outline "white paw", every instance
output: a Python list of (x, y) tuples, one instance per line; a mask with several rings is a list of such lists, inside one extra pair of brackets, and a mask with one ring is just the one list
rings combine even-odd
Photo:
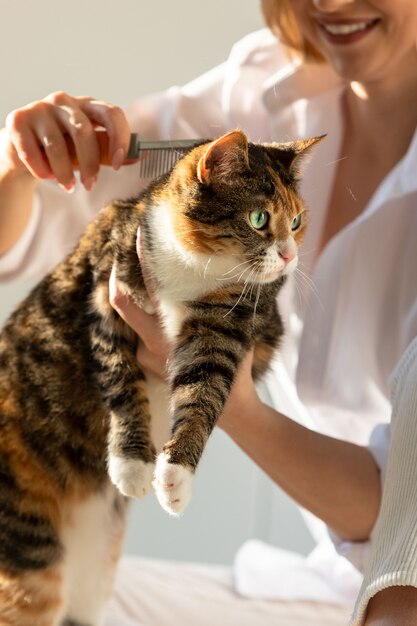
[(169, 457), (166, 453), (162, 453), (158, 456), (155, 471), (155, 477), (153, 483), (157, 498), (163, 509), (172, 515), (177, 516), (183, 512), (191, 499), (193, 472), (188, 468), (178, 464), (173, 464), (168, 462)]
[(136, 459), (131, 459), (110, 455), (108, 462), (108, 469), (109, 475), (112, 481), (123, 495), (131, 497), (142, 498), (151, 490), (155, 464)]

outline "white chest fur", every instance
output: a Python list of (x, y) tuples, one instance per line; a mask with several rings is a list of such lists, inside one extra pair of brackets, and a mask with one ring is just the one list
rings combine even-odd
[(227, 255), (213, 255), (188, 251), (182, 246), (175, 233), (172, 221), (172, 212), (168, 205), (161, 204), (152, 211), (152, 225), (155, 251), (152, 255), (151, 263), (161, 285), (159, 296), (163, 298), (172, 299), (176, 301), (184, 301), (196, 298), (205, 292), (211, 291), (216, 289), (227, 281), (227, 274), (236, 264), (236, 257)]

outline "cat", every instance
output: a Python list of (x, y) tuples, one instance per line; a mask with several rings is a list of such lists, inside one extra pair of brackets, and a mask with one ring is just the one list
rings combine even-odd
[[(34, 288), (7, 322), (0, 336), (0, 622), (1, 626), (56, 626), (62, 624), (96, 626), (110, 589), (125, 530), (126, 496), (142, 497), (154, 484), (160, 504), (173, 515), (182, 512), (189, 500), (191, 480), (209, 436), (223, 408), (244, 355), (254, 346), (253, 374), (256, 380), (265, 372), (284, 330), (275, 300), (289, 273), (294, 270), (307, 221), (306, 209), (297, 189), (299, 162), (319, 138), (280, 144), (250, 144), (242, 131), (238, 130), (196, 147), (179, 160), (171, 172), (153, 181), (137, 198), (111, 202), (87, 228), (75, 250)], [(144, 277), (159, 303), (162, 325), (172, 347), (168, 368), (171, 434), (158, 456), (151, 434), (151, 418), (146, 376), (136, 359), (137, 337), (109, 304), (109, 276), (114, 270), (120, 290), (150, 312)], [(141, 266), (135, 249), (138, 226), (141, 234)]]

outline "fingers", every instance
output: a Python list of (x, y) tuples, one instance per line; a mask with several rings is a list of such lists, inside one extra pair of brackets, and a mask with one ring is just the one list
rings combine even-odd
[(133, 302), (120, 288), (117, 282), (117, 278), (115, 269), (113, 266), (109, 281), (109, 293), (110, 303), (124, 321), (140, 336), (142, 345), (152, 354), (161, 359), (165, 364), (169, 356), (169, 345), (165, 338), (158, 315), (151, 315), (147, 313)]
[(138, 361), (142, 367), (146, 370), (151, 372), (161, 379), (167, 379), (167, 359), (164, 358), (163, 355), (157, 355), (152, 352), (146, 347), (144, 343), (139, 342), (137, 351), (136, 356)]
[(8, 132), (9, 138), (15, 149), (19, 160), (20, 167), (28, 169), (35, 178), (47, 178), (53, 176), (52, 170), (44, 156), (44, 149), (43, 145), (45, 138), (40, 139), (39, 134), (43, 135), (41, 130), (36, 133), (32, 127), (31, 118), (34, 114), (41, 118), (42, 110), (38, 106), (36, 111), (30, 112), (29, 109), (31, 105), (10, 113), (6, 119), (6, 128)]
[(130, 140), (130, 129), (123, 111), (119, 107), (95, 100), (90, 99), (86, 99), (83, 105), (83, 109), (89, 117), (106, 129), (109, 140), (108, 152), (110, 162), (114, 169), (118, 170), (126, 158)]
[(154, 316), (150, 316), (140, 309), (131, 299), (131, 298), (122, 291), (117, 281), (116, 270), (113, 265), (109, 281), (109, 298), (111, 306), (115, 309), (122, 319), (139, 335), (141, 334), (141, 328), (148, 323), (151, 323), (146, 319)]
[(47, 161), (44, 157), (43, 151), (31, 128), (27, 127), (20, 123), (20, 117), (16, 114), (16, 118), (10, 121), (10, 115), (7, 119), (7, 128), (10, 147), (9, 152), (11, 155), (13, 147), (17, 158), (13, 160), (13, 165), (17, 168), (26, 169), (36, 178), (44, 179), (52, 177), (53, 173)]
[(91, 189), (97, 177), (100, 165), (103, 161), (96, 130), (98, 124), (104, 128), (108, 150), (105, 161), (117, 169), (121, 166), (126, 156), (130, 139), (130, 131), (125, 115), (119, 107), (87, 97), (73, 97), (63, 92), (57, 92), (10, 113), (6, 120), (6, 129), (17, 158), (12, 164), (16, 167), (25, 168), (36, 178), (55, 178), (66, 190), (71, 190), (74, 184), (74, 171), (79, 168), (81, 180), (87, 190)]
[(62, 129), (56, 119), (47, 115), (46, 111), (38, 121), (36, 130), (39, 136), (34, 135), (34, 131), (32, 129), (32, 136), (36, 139), (40, 140), (41, 158), (38, 163), (33, 164), (29, 161), (27, 164), (29, 170), (32, 168), (35, 173), (39, 172), (39, 166), (41, 166), (43, 161), (47, 168), (49, 175), (55, 178), (69, 191), (75, 183), (73, 169), (67, 146)]
[[(73, 173), (75, 165), (79, 169), (81, 180), (87, 190), (91, 189), (98, 175), (100, 164), (100, 151), (94, 128), (94, 124), (82, 110), (69, 105), (56, 106), (55, 113), (59, 127), (62, 131), (61, 138), (56, 136), (56, 140), (60, 143), (59, 147), (55, 146), (55, 155), (62, 155), (62, 159), (60, 163), (54, 163), (53, 172), (59, 171), (58, 166), (63, 168), (69, 165)], [(63, 139), (65, 146), (61, 144)], [(49, 157), (48, 150), (46, 155)]]

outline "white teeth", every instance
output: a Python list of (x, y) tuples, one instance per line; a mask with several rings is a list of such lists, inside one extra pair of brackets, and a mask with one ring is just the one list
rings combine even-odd
[(357, 22), (359, 23), (341, 24), (327, 24), (323, 25), (325, 29), (332, 35), (345, 35), (364, 30), (369, 26), (369, 22)]

